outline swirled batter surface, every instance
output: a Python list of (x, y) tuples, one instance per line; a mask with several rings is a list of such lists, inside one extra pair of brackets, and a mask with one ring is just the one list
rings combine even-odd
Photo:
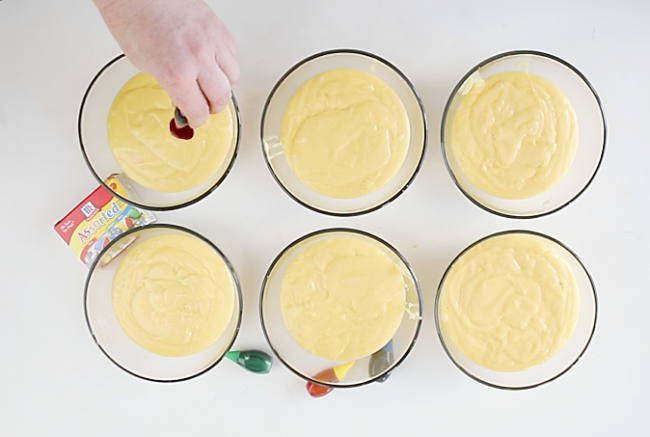
[(307, 351), (326, 359), (348, 361), (368, 356), (383, 347), (393, 336), (399, 327), (404, 314), (406, 298), (404, 276), (405, 272), (380, 249), (369, 243), (348, 237), (334, 237), (315, 242), (297, 255), (288, 267), (281, 281), (280, 301), (282, 317), (289, 332), (296, 342)]
[(129, 80), (117, 94), (110, 109), (107, 124), (108, 142), (113, 155), (118, 164), (127, 175), (138, 184), (156, 191), (169, 192), (177, 192), (194, 188), (209, 180), (222, 165), (229, 152), (235, 132), (234, 121), (228, 108), (217, 114), (211, 115), (206, 123), (199, 128), (194, 129), (194, 136), (189, 140), (178, 139), (171, 134), (169, 124), (174, 115), (174, 109), (168, 95), (152, 77), (143, 73), (139, 73)]
[(232, 277), (223, 259), (207, 244), (190, 236), (180, 235), (158, 235), (143, 241), (130, 248), (118, 266), (112, 283), (112, 303), (117, 320), (127, 335), (137, 344), (155, 354), (173, 357), (190, 355), (201, 351), (218, 339), (229, 324), (235, 303), (235, 290)]
[(570, 267), (552, 247), (538, 238), (526, 235), (503, 235), (488, 239), (471, 248), (456, 261), (446, 276), (439, 299), (439, 313), (441, 328), (460, 352), (481, 366), (498, 371), (517, 371), (526, 369), (544, 362), (554, 355), (566, 342), (574, 331), (579, 309), (578, 285)]
[(543, 78), (526, 72), (507, 72), (491, 76), (486, 79), (470, 78), (465, 95), (454, 116), (452, 124), (451, 141), (453, 153), (462, 172), (476, 187), (493, 196), (506, 199), (522, 199), (540, 194), (555, 185), (563, 176), (572, 164), (578, 146), (578, 127), (575, 113), (569, 100), (555, 85)]
[(379, 189), (394, 176), (404, 161), (408, 150), (410, 135), (408, 115), (399, 97), (385, 82), (369, 73), (352, 69), (335, 69), (317, 75), (302, 85), (293, 96), (287, 106), (282, 120), (280, 138), (287, 161), (294, 174), (311, 189), (326, 196), (337, 198), (354, 198), (363, 196)]

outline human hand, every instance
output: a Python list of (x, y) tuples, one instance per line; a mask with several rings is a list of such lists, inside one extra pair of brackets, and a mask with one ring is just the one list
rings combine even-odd
[(210, 113), (215, 113), (225, 108), (231, 98), (231, 86), (239, 79), (240, 71), (235, 57), (236, 49), (231, 34), (208, 5), (201, 0), (94, 0), (107, 26), (126, 55), (137, 68), (155, 78), (169, 95), (172, 101), (184, 114), (192, 127), (198, 127), (205, 123)]

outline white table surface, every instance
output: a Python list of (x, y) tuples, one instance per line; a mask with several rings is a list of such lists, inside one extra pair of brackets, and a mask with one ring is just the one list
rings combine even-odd
[[(302, 381), (277, 361), (270, 375), (251, 375), (226, 360), (202, 376), (177, 384), (150, 383), (130, 376), (108, 361), (91, 339), (84, 320), (82, 294), (87, 271), (53, 230), (53, 224), (97, 186), (82, 158), (75, 128), (82, 95), (96, 71), (120, 52), (90, 0), (0, 0), (0, 226), (2, 230), (0, 312), (0, 436), (201, 435), (460, 435), (541, 436), (650, 435), (647, 412), (650, 383), (650, 284), (649, 278), (650, 157), (649, 130), (650, 2), (646, 0), (452, 1), (379, 1), (361, 0), (295, 1), (210, 1), (237, 41), (243, 77), (234, 89), (241, 107), (243, 131), (240, 153), (226, 182), (202, 202), (182, 210), (156, 214), (160, 222), (179, 224), (199, 231), (216, 243), (233, 262), (244, 290), (244, 317), (235, 349), (258, 348), (268, 351), (258, 319), (258, 298), (263, 274), (279, 251), (292, 240), (308, 232), (325, 227), (349, 226), (375, 233), (397, 247), (411, 263), (423, 288), (424, 316), (421, 333), (412, 352), (386, 383), (335, 392), (321, 399), (310, 399)], [(496, 217), (471, 204), (454, 185), (442, 162), (439, 140), (441, 113), (452, 87), (468, 69), (489, 56), (512, 49), (533, 49), (552, 53), (569, 61), (588, 77), (602, 98), (609, 131), (604, 163), (590, 188), (569, 207), (544, 218), (523, 221)], [(262, 106), (273, 84), (290, 66), (312, 53), (333, 48), (355, 48), (371, 51), (391, 61), (411, 79), (424, 102), (429, 124), (429, 144), (423, 168), (410, 188), (388, 207), (357, 218), (336, 218), (312, 212), (290, 199), (273, 180), (262, 158), (259, 129)], [(483, 235), (512, 228), (535, 229), (560, 239), (578, 254), (595, 279), (600, 304), (594, 341), (575, 367), (559, 379), (535, 389), (513, 392), (485, 387), (462, 374), (446, 356), (433, 326), (433, 298), (445, 267), (458, 252)]]

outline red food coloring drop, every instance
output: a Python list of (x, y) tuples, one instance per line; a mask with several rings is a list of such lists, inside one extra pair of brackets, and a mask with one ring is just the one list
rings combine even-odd
[(194, 132), (193, 128), (188, 125), (184, 127), (178, 127), (173, 117), (170, 122), (170, 130), (171, 134), (180, 139), (185, 140), (189, 140), (193, 138)]

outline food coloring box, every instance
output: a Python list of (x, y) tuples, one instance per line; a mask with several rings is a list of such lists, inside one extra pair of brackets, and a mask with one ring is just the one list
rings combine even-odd
[[(110, 242), (129, 229), (146, 225), (157, 221), (152, 213), (138, 208), (114, 196), (111, 192), (100, 186), (87, 197), (54, 226), (55, 230), (85, 265), (90, 267), (99, 254)], [(132, 188), (118, 175), (112, 175), (104, 182), (115, 192), (125, 197), (133, 196)], [(101, 266), (106, 264), (136, 239), (133, 237), (115, 247), (100, 260)]]

